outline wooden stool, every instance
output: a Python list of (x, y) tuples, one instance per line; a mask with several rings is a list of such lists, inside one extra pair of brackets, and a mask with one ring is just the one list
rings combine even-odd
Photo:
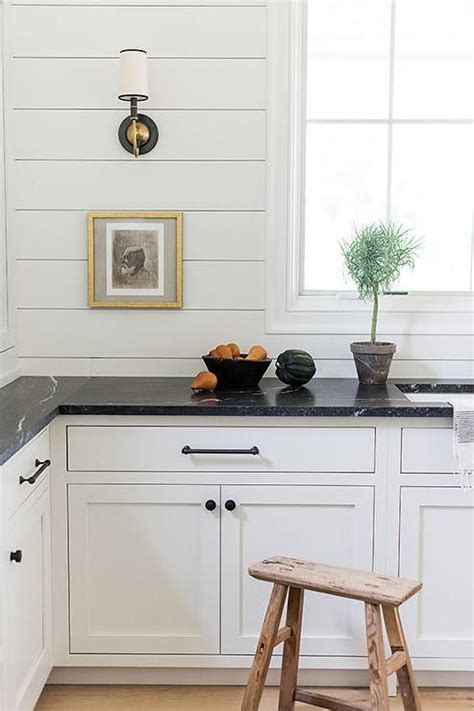
[[(330, 566), (284, 557), (274, 557), (251, 566), (248, 573), (255, 578), (274, 583), (243, 701), (240, 711), (258, 711), (274, 647), (284, 642), (278, 711), (294, 711), (295, 700), (335, 711), (390, 711), (387, 677), (396, 671), (405, 711), (421, 711), (421, 703), (397, 607), (421, 589), (423, 583), (360, 571)], [(304, 589), (364, 601), (365, 611), (369, 669), (370, 705), (352, 704), (339, 698), (312, 692), (297, 687), (297, 679)], [(385, 660), (382, 622), (383, 616), (392, 655)], [(279, 629), (281, 617), (288, 594), (286, 624)]]

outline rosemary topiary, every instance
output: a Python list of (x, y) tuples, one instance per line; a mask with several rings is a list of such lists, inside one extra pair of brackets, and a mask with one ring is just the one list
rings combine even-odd
[(415, 255), (421, 244), (420, 240), (410, 235), (408, 230), (391, 222), (387, 223), (380, 222), (365, 225), (359, 229), (355, 228), (355, 234), (351, 241), (344, 241), (340, 244), (348, 274), (355, 283), (361, 299), (373, 302), (370, 342), (374, 345), (376, 338), (379, 303), (379, 297), (385, 292), (391, 291), (393, 286), (398, 280), (402, 269), (406, 267), (413, 269)]

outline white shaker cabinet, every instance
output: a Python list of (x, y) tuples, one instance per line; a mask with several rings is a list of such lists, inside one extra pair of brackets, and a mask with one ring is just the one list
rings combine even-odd
[(70, 649), (72, 653), (147, 654), (217, 654), (219, 650), (219, 487), (194, 485), (85, 485), (69, 485), (69, 535)]
[[(263, 558), (281, 554), (342, 566), (424, 580), (423, 593), (402, 607), (416, 670), (426, 672), (472, 672), (474, 639), (472, 566), (474, 513), (472, 496), (456, 488), (452, 470), (451, 421), (422, 418), (266, 418), (70, 416), (59, 418), (52, 426), (53, 461), (52, 482), (54, 586), (54, 665), (62, 667), (133, 667), (180, 668), (209, 670), (246, 668), (251, 664), (271, 586), (248, 576), (248, 566)], [(301, 665), (307, 669), (360, 670), (367, 667), (363, 603), (308, 592), (305, 602)], [(278, 667), (282, 649), (277, 647), (274, 663)]]
[(5, 667), (6, 707), (9, 711), (30, 711), (34, 706), (52, 667), (51, 611), (50, 530), (49, 486), (43, 486), (31, 496), (10, 520), (6, 528), (5, 547), (5, 580), (7, 643), (5, 651)]
[(465, 492), (457, 488), (427, 487), (402, 488), (401, 501), (400, 546), (400, 576), (423, 580), (423, 588), (420, 594), (405, 604), (402, 608), (411, 654), (416, 657), (472, 658), (474, 650), (474, 492)]
[[(222, 486), (222, 654), (253, 654), (257, 641), (271, 586), (248, 576), (247, 569), (251, 564), (266, 557), (280, 554), (342, 566), (373, 570), (373, 488), (365, 486), (317, 486)], [(308, 594), (305, 603), (305, 614), (301, 651), (302, 655), (365, 655), (366, 645), (361, 603), (319, 594)], [(279, 647), (275, 652), (281, 654)]]

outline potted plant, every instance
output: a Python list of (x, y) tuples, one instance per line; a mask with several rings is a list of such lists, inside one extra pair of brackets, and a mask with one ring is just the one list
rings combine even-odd
[(342, 252), (349, 277), (355, 282), (360, 298), (373, 303), (370, 340), (366, 342), (353, 342), (351, 346), (360, 384), (384, 384), (387, 379), (393, 355), (396, 350), (396, 344), (377, 340), (377, 326), (380, 296), (390, 291), (399, 278), (401, 270), (406, 267), (413, 268), (415, 254), (420, 245), (420, 241), (412, 236), (401, 226), (391, 222), (387, 223), (380, 222), (366, 225), (356, 230), (352, 241), (341, 243)]

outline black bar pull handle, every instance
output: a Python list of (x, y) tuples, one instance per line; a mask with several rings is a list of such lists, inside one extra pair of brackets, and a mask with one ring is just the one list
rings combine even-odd
[(181, 453), (185, 455), (201, 454), (222, 455), (257, 455), (261, 452), (257, 446), (253, 446), (248, 449), (196, 449), (192, 448), (188, 445), (186, 445), (182, 448)]
[(18, 550), (10, 552), (10, 561), (12, 562), (21, 563), (22, 559), (22, 552), (21, 550)]
[(35, 466), (38, 468), (32, 476), (26, 478), (22, 476), (19, 477), (19, 481), (20, 485), (26, 482), (30, 484), (34, 484), (43, 472), (51, 465), (51, 460), (47, 459), (43, 462), (37, 459), (35, 461)]

